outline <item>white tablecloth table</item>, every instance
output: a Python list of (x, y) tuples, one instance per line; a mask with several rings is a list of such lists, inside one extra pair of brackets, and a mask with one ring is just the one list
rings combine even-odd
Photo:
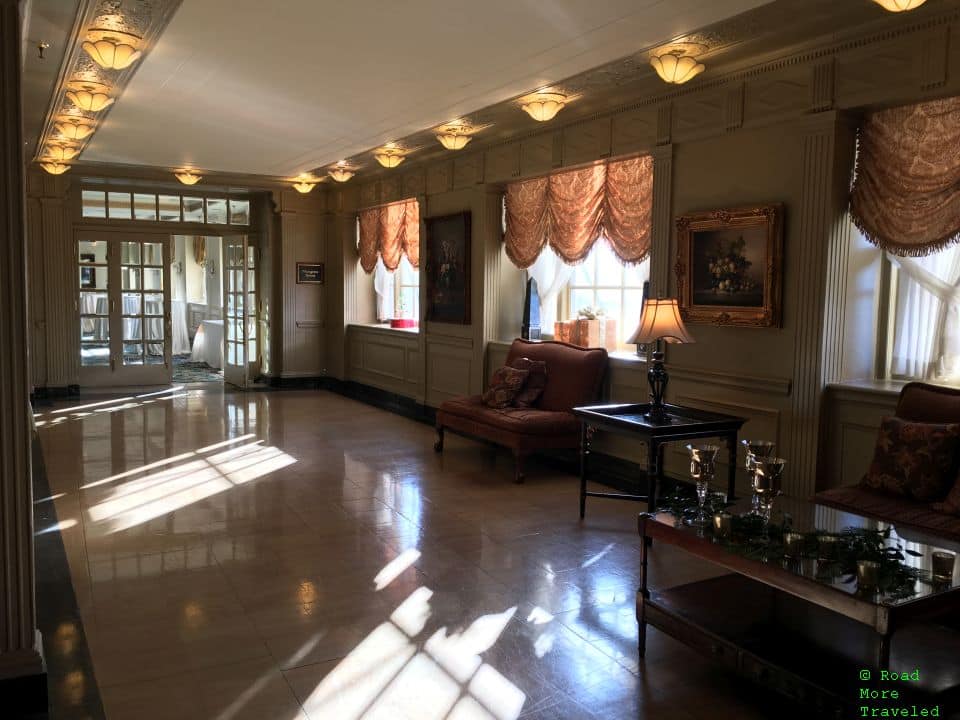
[(211, 368), (223, 368), (223, 320), (203, 320), (200, 325), (194, 338), (191, 359), (195, 362), (206, 362)]

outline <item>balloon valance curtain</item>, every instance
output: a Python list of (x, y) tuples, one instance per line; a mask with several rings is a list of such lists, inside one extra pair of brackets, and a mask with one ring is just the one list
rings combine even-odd
[(401, 256), (405, 253), (411, 265), (416, 269), (419, 265), (419, 205), (416, 199), (411, 199), (363, 210), (359, 214), (359, 249), (361, 266), (366, 273), (372, 273), (377, 265), (377, 258), (381, 257), (386, 270), (393, 271), (399, 266)]
[(924, 256), (935, 252), (960, 238), (960, 96), (868, 113), (860, 130), (857, 167), (851, 198), (851, 214), (855, 223), (867, 239), (890, 253), (901, 256)]
[(644, 260), (649, 253), (651, 240), (653, 182), (653, 159), (649, 155), (623, 160), (603, 162), (585, 168), (560, 172), (544, 177), (508, 184), (506, 192), (506, 253), (518, 268), (527, 268), (537, 259), (545, 245), (549, 245), (564, 262), (575, 265), (585, 259), (596, 241), (601, 235), (607, 239), (616, 255), (626, 264), (635, 264)]

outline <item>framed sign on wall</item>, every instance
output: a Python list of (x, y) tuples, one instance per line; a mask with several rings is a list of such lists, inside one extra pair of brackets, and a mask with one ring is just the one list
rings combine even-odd
[(427, 248), (426, 259), (426, 321), (462, 324), (471, 324), (471, 213), (467, 211), (450, 215), (425, 219)]
[(324, 263), (319, 263), (296, 262), (297, 280), (297, 284), (324, 284)]

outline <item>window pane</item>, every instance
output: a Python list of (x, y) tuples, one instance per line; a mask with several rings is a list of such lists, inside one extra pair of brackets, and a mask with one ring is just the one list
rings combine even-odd
[(180, 196), (176, 195), (158, 195), (159, 215), (161, 221), (170, 221), (179, 222), (181, 218)]
[(586, 307), (592, 307), (594, 304), (594, 291), (591, 289), (575, 289), (571, 291), (570, 304), (570, 317), (576, 317), (578, 311)]
[(130, 193), (110, 192), (108, 194), (109, 217), (112, 219), (132, 219), (131, 197)]
[(108, 244), (103, 241), (79, 241), (79, 260), (80, 264), (93, 263), (107, 264), (107, 258)]
[(621, 291), (618, 289), (600, 289), (596, 291), (597, 303), (599, 307), (603, 309), (604, 313), (609, 317), (618, 318), (621, 313)]
[(235, 225), (249, 225), (249, 215), (250, 209), (248, 200), (240, 200), (232, 199), (229, 201), (230, 213), (230, 224)]
[(152, 344), (147, 347), (148, 352), (145, 358), (145, 364), (150, 365), (160, 365), (164, 364), (165, 360), (163, 353), (163, 344)]
[(136, 290), (141, 288), (141, 282), (140, 269), (138, 268), (123, 267), (121, 270), (121, 288), (124, 290)]
[(106, 206), (105, 193), (102, 191), (82, 190), (81, 196), (82, 202), (82, 216), (86, 218), (102, 218), (106, 217)]
[(123, 322), (123, 328), (124, 340), (140, 340), (142, 337), (142, 324), (139, 318), (133, 319), (125, 319)]
[(143, 274), (144, 290), (162, 290), (163, 280), (163, 268), (144, 268)]
[(157, 218), (157, 197), (153, 194), (146, 194), (134, 193), (133, 198), (133, 210), (134, 218), (138, 220), (148, 220), (155, 221)]
[(143, 243), (143, 254), (142, 261), (144, 265), (160, 266), (164, 266), (163, 251), (163, 245), (160, 243)]
[(124, 265), (139, 265), (141, 262), (140, 243), (136, 242), (123, 242), (121, 248), (121, 263)]
[(211, 224), (227, 224), (227, 203), (226, 199), (220, 198), (206, 198), (206, 204), (207, 222)]
[(580, 264), (575, 266), (573, 276), (570, 283), (574, 286), (591, 286), (595, 284), (595, 262), (593, 258), (588, 256), (586, 260)]
[(622, 321), (622, 325), (618, 326), (618, 341), (623, 344), (633, 332), (639, 324), (639, 322), (643, 300), (642, 295), (642, 290), (638, 289), (624, 290), (624, 303)]
[(160, 316), (164, 315), (163, 295), (155, 294), (144, 294), (144, 307), (143, 314), (149, 316)]
[(608, 243), (604, 240), (600, 240), (595, 245), (591, 253), (595, 256), (597, 267), (597, 280), (596, 284), (599, 286), (612, 286), (617, 287), (621, 286), (622, 280), (622, 270), (623, 266), (620, 260), (613, 252)]
[(142, 311), (142, 295), (139, 293), (123, 293), (122, 301), (123, 311), (123, 315), (139, 315)]
[(649, 259), (645, 259), (644, 261), (635, 265), (626, 265), (624, 273), (624, 287), (642, 287), (644, 283), (649, 279)]
[(109, 311), (108, 301), (108, 297), (106, 293), (92, 292), (80, 292), (80, 311), (81, 315), (107, 315)]
[(139, 343), (123, 343), (123, 365), (143, 365), (143, 346)]
[(81, 318), (81, 341), (106, 341), (110, 339), (109, 326), (109, 318), (101, 317)]
[(109, 342), (99, 342), (91, 343), (85, 342), (81, 344), (81, 365), (86, 367), (93, 366), (108, 366), (110, 363), (110, 353)]
[(82, 289), (107, 289), (107, 268), (102, 266), (95, 267), (79, 267), (79, 287)]
[(195, 222), (204, 223), (204, 203), (203, 198), (183, 196), (183, 216), (184, 222)]
[(164, 318), (156, 317), (154, 318), (148, 318), (146, 321), (147, 340), (163, 340), (164, 336)]

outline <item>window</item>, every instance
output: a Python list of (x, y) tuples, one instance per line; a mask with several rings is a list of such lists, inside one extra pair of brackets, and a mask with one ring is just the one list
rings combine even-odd
[(887, 312), (891, 315), (892, 334), (888, 344), (888, 376), (897, 379), (931, 379), (946, 382), (960, 382), (960, 246), (954, 245), (939, 252), (923, 257), (897, 257), (886, 255), (891, 267)]
[(112, 220), (122, 220), (201, 223), (219, 225), (239, 225), (250, 225), (250, 200), (221, 197), (205, 197), (110, 190), (81, 189), (81, 214), (83, 218), (106, 218)]
[(378, 258), (374, 278), (374, 287), (377, 298), (377, 319), (382, 322), (388, 322), (396, 319), (419, 320), (419, 271), (413, 268), (406, 255), (402, 255), (397, 269), (392, 272), (385, 268), (382, 259)]
[(541, 332), (553, 335), (555, 320), (575, 318), (580, 310), (587, 308), (601, 309), (606, 317), (616, 321), (616, 339), (618, 347), (626, 347), (625, 342), (638, 325), (644, 284), (649, 278), (649, 258), (634, 266), (626, 265), (615, 255), (607, 242), (601, 237), (583, 263), (573, 266), (566, 264), (546, 246), (528, 273), (537, 280), (541, 303)]

